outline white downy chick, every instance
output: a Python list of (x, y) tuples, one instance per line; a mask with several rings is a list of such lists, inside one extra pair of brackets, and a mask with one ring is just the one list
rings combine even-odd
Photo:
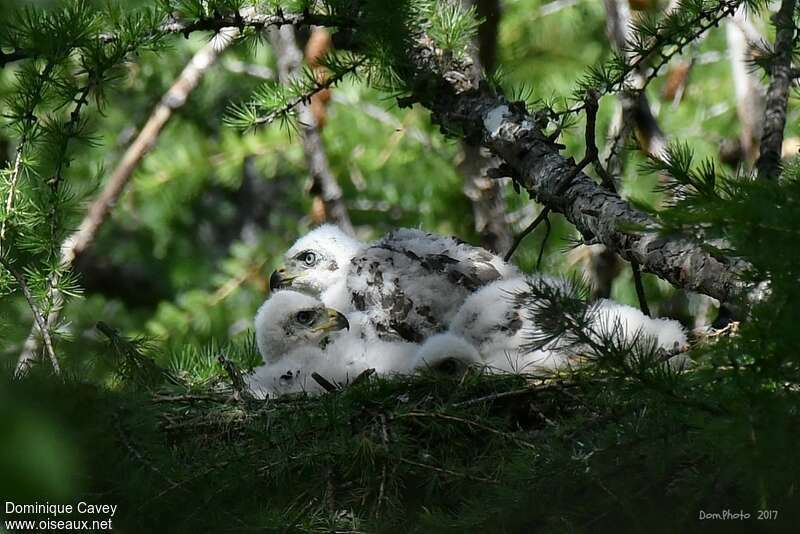
[(319, 299), (291, 290), (283, 290), (275, 293), (261, 308), (256, 317), (256, 335), (258, 346), (266, 365), (258, 368), (248, 379), (249, 388), (259, 397), (304, 391), (318, 394), (324, 390), (312, 376), (315, 372), (331, 383), (345, 384), (353, 380), (362, 372), (371, 368), (380, 374), (410, 372), (418, 345), (400, 341), (385, 341), (377, 338), (364, 314), (353, 312), (348, 318), (336, 311), (325, 307)]
[[(487, 366), (502, 372), (530, 372), (534, 370), (555, 370), (575, 365), (579, 356), (559, 347), (557, 340), (536, 350), (530, 348), (532, 340), (540, 334), (541, 330), (534, 322), (528, 309), (535, 297), (529, 284), (545, 284), (557, 288), (563, 288), (567, 294), (570, 282), (564, 279), (538, 276), (534, 278), (519, 278), (494, 282), (470, 296), (464, 303), (450, 325), (449, 332), (462, 338), (476, 348)], [(655, 338), (659, 348), (669, 352), (684, 348), (687, 343), (685, 331), (678, 321), (649, 318), (637, 309), (608, 300), (603, 300), (593, 304), (591, 325), (600, 338), (615, 332), (628, 342), (639, 341), (643, 336)]]
[(271, 274), (270, 285), (272, 290), (288, 287), (320, 298), (324, 304), (345, 313), (353, 309), (347, 285), (347, 277), (352, 259), (368, 245), (363, 243), (348, 235), (335, 225), (325, 224), (313, 230), (296, 241), (284, 255), (283, 266)]
[(483, 366), (483, 361), (476, 348), (464, 339), (449, 332), (433, 335), (423, 343), (416, 355), (412, 370), (433, 369), (442, 371), (448, 374), (453, 374), (470, 366)]
[(466, 297), (491, 281), (518, 275), (516, 268), (484, 249), (469, 245), (451, 237), (440, 236), (413, 229), (399, 229), (368, 245), (355, 241), (333, 226), (325, 225), (300, 238), (285, 255), (285, 266), (273, 273), (270, 282), (272, 288), (291, 287), (318, 297), (327, 305), (343, 312), (360, 311), (366, 313), (378, 336), (384, 339), (401, 339), (412, 342), (419, 342), (436, 333), (443, 331)]

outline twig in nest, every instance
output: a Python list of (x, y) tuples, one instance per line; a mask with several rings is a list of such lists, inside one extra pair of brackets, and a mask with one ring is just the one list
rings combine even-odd
[(328, 392), (333, 392), (338, 390), (337, 386), (332, 383), (314, 371), (311, 376), (320, 386)]
[(334, 515), (337, 509), (336, 502), (336, 496), (335, 465), (329, 465), (326, 469), (326, 481), (325, 504), (327, 511), (330, 515)]
[(476, 428), (507, 439), (524, 447), (532, 449), (536, 448), (533, 444), (519, 438), (507, 432), (501, 431), (474, 421), (454, 416), (441, 413), (412, 412), (401, 414), (394, 415), (394, 419), (407, 418), (432, 418), (461, 423), (468, 426)]
[(363, 371), (352, 381), (350, 385), (353, 386), (364, 382), (368, 380), (371, 376), (375, 374), (376, 370), (373, 368), (368, 368)]
[(129, 440), (123, 429), (118, 416), (115, 416), (115, 426), (122, 443), (137, 460), (152, 471), (157, 474), (172, 486), (177, 486), (177, 483), (167, 476), (150, 461), (137, 449), (133, 445)]
[(544, 385), (539, 385), (526, 388), (502, 392), (494, 393), (484, 396), (456, 403), (451, 406), (456, 407), (465, 407), (484, 402), (491, 402), (500, 399), (525, 395), (556, 390), (563, 391), (568, 388), (578, 387), (578, 384), (566, 383), (559, 381)]
[[(381, 471), (381, 479), (377, 503), (376, 517), (380, 515), (380, 511), (385, 498), (385, 489), (387, 477), (387, 460), (384, 459)], [(389, 438), (386, 417), (382, 412), (379, 416), (381, 424), (381, 435), (382, 441), (387, 457), (389, 452)]]
[(221, 352), (217, 357), (218, 361), (223, 368), (230, 379), (234, 392), (234, 398), (237, 400), (252, 400), (253, 396), (246, 384), (241, 373), (234, 362), (229, 359)]
[(424, 463), (418, 462), (400, 457), (399, 461), (406, 464), (437, 472), (471, 480), (492, 484), (499, 484), (498, 480), (471, 475), (466, 473), (462, 473)]
[(198, 401), (217, 402), (221, 399), (212, 395), (189, 394), (184, 395), (175, 395), (171, 396), (163, 395), (154, 395), (151, 402), (158, 403), (183, 402), (194, 402)]
[(733, 321), (719, 329), (713, 329), (707, 332), (695, 330), (695, 335), (706, 341), (716, 340), (718, 338), (725, 336), (733, 335), (737, 333), (739, 328), (740, 323), (737, 321)]

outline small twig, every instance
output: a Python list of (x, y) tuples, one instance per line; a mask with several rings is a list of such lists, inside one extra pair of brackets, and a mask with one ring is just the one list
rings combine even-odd
[(492, 402), (499, 399), (539, 393), (551, 391), (561, 391), (566, 388), (577, 387), (577, 384), (565, 383), (559, 380), (558, 382), (549, 383), (544, 385), (537, 385), (522, 389), (513, 390), (504, 392), (495, 393), (456, 403), (451, 406), (458, 408), (466, 407), (485, 402)]
[(545, 422), (545, 424), (553, 428), (557, 428), (558, 426), (553, 420), (549, 418), (535, 405), (531, 404), (530, 409), (537, 415), (538, 415), (541, 420)]
[(266, 115), (257, 118), (252, 122), (252, 127), (264, 126), (272, 123), (277, 118), (290, 112), (302, 104), (311, 100), (311, 98), (323, 91), (330, 89), (345, 78), (346, 76), (355, 72), (366, 60), (362, 58), (355, 62), (350, 67), (335, 75), (321, 82), (316, 82), (313, 89), (303, 94), (296, 97), (277, 109)]
[[(49, 332), (46, 320), (35, 301), (33, 295), (23, 277), (21, 273), (7, 260), (0, 255), (0, 264), (12, 274), (20, 287), (27, 302), (33, 314), (35, 322), (44, 340), (46, 349), (55, 373), (60, 375), (60, 366), (53, 346), (52, 339)], [(20, 376), (19, 368), (16, 376)], [(27, 366), (23, 372), (27, 371)]]
[(499, 481), (496, 480), (458, 472), (443, 468), (411, 460), (401, 457), (399, 461), (406, 464), (437, 472), (471, 480), (481, 482), (492, 484), (499, 484)]
[(178, 485), (177, 483), (167, 476), (150, 461), (137, 449), (133, 445), (129, 440), (123, 429), (118, 416), (115, 416), (115, 426), (121, 441), (128, 451), (141, 463), (152, 471), (157, 474), (173, 487)]
[[(380, 511), (385, 497), (385, 487), (387, 479), (387, 467), (388, 461), (384, 459), (381, 471), (381, 479), (377, 503), (376, 517), (380, 515)], [(389, 451), (389, 439), (387, 422), (385, 413), (380, 413), (379, 417), (381, 424), (381, 437), (383, 445), (386, 450), (387, 458)]]
[(541, 270), (541, 263), (543, 256), (546, 244), (550, 235), (551, 229), (551, 225), (549, 217), (545, 217), (544, 221), (546, 226), (545, 234), (542, 241), (540, 248), (539, 254), (537, 259), (536, 268), (537, 270)]
[(738, 333), (740, 322), (736, 321), (732, 321), (722, 328), (710, 333), (705, 337), (710, 338), (715, 338), (726, 334), (733, 333), (733, 334)]
[[(190, 93), (198, 84), (206, 72), (224, 49), (232, 43), (238, 31), (229, 29), (223, 33), (227, 38), (222, 48), (211, 43), (206, 45), (197, 52), (156, 106), (136, 138), (127, 149), (98, 196), (90, 204), (84, 217), (77, 229), (65, 239), (61, 246), (61, 264), (65, 270), (70, 268), (75, 262), (94, 242), (101, 228), (108, 219), (114, 206), (132, 177), (135, 170), (146, 154), (155, 144), (159, 135), (175, 110), (185, 103)], [(38, 342), (32, 329), (17, 361), (17, 375), (23, 375), (31, 361), (35, 359), (38, 348)], [(53, 325), (60, 317), (60, 308), (54, 305), (46, 317), (46, 325)], [(55, 303), (59, 297), (54, 288), (56, 280), (51, 280), (49, 300)]]
[(183, 478), (179, 481), (167, 487), (157, 494), (152, 497), (143, 504), (147, 504), (153, 500), (159, 499), (168, 493), (185, 485), (206, 476), (214, 471), (225, 467), (230, 464), (230, 461), (226, 460), (193, 474), (191, 477)]
[(521, 389), (503, 392), (495, 393), (488, 395), (453, 404), (453, 407), (466, 407), (485, 402), (492, 402), (499, 399), (527, 395), (536, 391), (536, 388), (531, 387), (529, 388)]
[(328, 514), (332, 516), (336, 513), (337, 508), (336, 501), (337, 490), (336, 489), (336, 469), (335, 464), (331, 463), (325, 467), (326, 486), (325, 497), (324, 501)]
[[(586, 110), (587, 120), (585, 135), (586, 150), (583, 159), (576, 164), (557, 186), (556, 195), (562, 195), (568, 190), (573, 181), (589, 163), (597, 161), (596, 167), (601, 167), (598, 160), (598, 150), (596, 144), (596, 120), (599, 107), (598, 103), (599, 95), (596, 91), (587, 91), (584, 108)], [(550, 212), (550, 207), (545, 207), (536, 219), (516, 237), (511, 247), (504, 257), (504, 261), (509, 261), (520, 244), (539, 224), (547, 218)], [(541, 251), (536, 265), (541, 264)], [(545, 242), (549, 232), (550, 226), (548, 221), (548, 232), (545, 238)], [(544, 248), (544, 241), (541, 248), (542, 252)]]
[(170, 396), (162, 395), (157, 395), (152, 398), (152, 402), (157, 403), (186, 402), (204, 401), (213, 402), (219, 402), (221, 398), (211, 395), (188, 394), (184, 395), (174, 395)]
[[(354, 72), (364, 61), (360, 60), (349, 69), (337, 76), (323, 77), (319, 73), (314, 76), (316, 87), (311, 94), (302, 96), (296, 105), (296, 114), (306, 162), (313, 184), (312, 191), (316, 193), (321, 201), (323, 209), (323, 218), (329, 222), (336, 224), (342, 231), (350, 235), (355, 233), (348, 211), (342, 199), (343, 192), (330, 166), (329, 160), (321, 134), (322, 124), (313, 109), (313, 97), (330, 88), (350, 72)], [(287, 26), (273, 31), (270, 39), (278, 58), (278, 73), (280, 81), (286, 85), (300, 82), (303, 77), (302, 64), (303, 54), (296, 42), (294, 27)], [(284, 113), (293, 108), (284, 108)]]
[(234, 392), (234, 397), (237, 400), (252, 400), (253, 396), (249, 390), (243, 378), (241, 373), (234, 362), (229, 359), (222, 353), (217, 356), (217, 360), (223, 368), (230, 379)]
[[(251, 7), (242, 9), (230, 15), (222, 15), (216, 14), (210, 17), (196, 19), (190, 22), (183, 20), (173, 20), (162, 25), (155, 29), (154, 36), (161, 34), (181, 34), (188, 38), (191, 33), (198, 31), (211, 31), (218, 33), (226, 29), (235, 29), (242, 31), (249, 27), (261, 32), (269, 27), (280, 27), (285, 25), (300, 26), (321, 26), (343, 28), (352, 28), (355, 21), (350, 18), (341, 16), (312, 13), (306, 11), (299, 13), (292, 13), (279, 10), (273, 14), (258, 13)], [(0, 68), (11, 62), (35, 57), (30, 51), (23, 49), (16, 49), (9, 53), (0, 52)], [(96, 35), (103, 44), (110, 44), (117, 40), (118, 36), (114, 34), (107, 33)]]
[(38, 77), (40, 84), (35, 96), (29, 105), (22, 136), (16, 148), (16, 152), (14, 166), (11, 177), (9, 191), (5, 206), (5, 216), (0, 226), (0, 254), (3, 253), (2, 247), (6, 236), (6, 224), (9, 219), (14, 202), (19, 180), (22, 170), (22, 165), (23, 153), (28, 142), (30, 134), (29, 132), (34, 126), (37, 119), (34, 114), (36, 108), (42, 100), (44, 96), (44, 87), (50, 78), (55, 66), (53, 62), (48, 62), (39, 74)]
[(541, 222), (547, 219), (550, 212), (550, 207), (545, 207), (529, 226), (524, 229), (515, 239), (512, 245), (504, 257), (504, 261), (508, 262), (511, 258), (516, 250), (525, 238), (536, 229)]
[(572, 184), (573, 181), (590, 163), (598, 161), (598, 151), (596, 141), (596, 122), (599, 105), (598, 103), (600, 94), (593, 90), (588, 90), (585, 96), (584, 107), (586, 114), (585, 145), (585, 152), (584, 156), (564, 177), (558, 185), (556, 189), (556, 195), (559, 196), (565, 194)]
[(328, 392), (334, 392), (340, 389), (322, 376), (315, 372), (313, 372), (311, 376), (320, 386)]
[(367, 381), (370, 377), (376, 373), (376, 370), (373, 368), (368, 368), (361, 372), (350, 384), (351, 387), (356, 385)]
[(77, 94), (72, 100), (75, 105), (69, 116), (69, 120), (64, 126), (65, 136), (61, 146), (61, 150), (58, 156), (58, 163), (54, 175), (49, 179), (48, 184), (54, 196), (57, 191), (63, 179), (63, 170), (67, 160), (66, 156), (70, 140), (73, 138), (80, 123), (81, 114), (83, 107), (89, 103), (88, 97), (95, 83), (95, 79), (100, 74), (96, 71), (89, 71), (87, 75), (88, 79), (86, 85), (79, 90)]
[(650, 317), (650, 312), (646, 297), (646, 295), (642, 281), (642, 277), (639, 264), (634, 259), (630, 262), (633, 275), (635, 288), (641, 311), (646, 315)]
[(9, 190), (5, 206), (5, 216), (0, 226), (0, 254), (3, 253), (2, 247), (5, 242), (6, 230), (6, 224), (9, 219), (14, 202), (19, 177), (21, 173), (22, 161), (22, 152), (24, 148), (24, 140), (21, 140), (16, 149), (16, 153), (14, 167), (11, 176)]
[(433, 418), (460, 423), (472, 427), (500, 436), (524, 447), (532, 449), (536, 449), (536, 446), (509, 433), (498, 430), (474, 421), (454, 416), (441, 413), (415, 412), (408, 412), (406, 413), (394, 415), (392, 419), (411, 418)]

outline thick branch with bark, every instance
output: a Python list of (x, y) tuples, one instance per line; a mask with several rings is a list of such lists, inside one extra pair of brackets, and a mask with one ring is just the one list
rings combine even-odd
[(792, 82), (792, 68), (791, 63), (795, 41), (796, 27), (794, 21), (794, 14), (797, 0), (782, 0), (780, 9), (773, 18), (773, 22), (777, 30), (774, 51), (775, 56), (770, 67), (771, 80), (767, 93), (765, 114), (760, 149), (760, 155), (756, 165), (759, 179), (778, 178), (786, 118), (787, 104), (790, 86)]
[[(346, 208), (342, 200), (342, 191), (330, 168), (317, 121), (309, 105), (305, 102), (300, 102), (296, 108), (298, 121), (306, 160), (313, 183), (313, 189), (318, 192), (322, 199), (326, 219), (340, 227), (345, 232), (353, 236), (354, 230)], [(272, 30), (270, 37), (278, 59), (278, 70), (279, 78), (282, 83), (289, 83), (301, 75), (303, 55), (295, 40), (294, 27), (285, 26), (279, 29)]]
[(165, 24), (160, 27), (160, 31), (166, 33), (181, 33), (187, 35), (195, 31), (212, 31), (217, 32), (225, 28), (237, 28), (241, 30), (248, 28), (253, 28), (257, 30), (264, 30), (271, 27), (280, 28), (287, 26), (297, 27), (306, 26), (351, 27), (353, 23), (352, 19), (330, 15), (307, 12), (295, 13), (284, 12), (280, 10), (269, 14), (259, 13), (253, 8), (243, 8), (238, 14), (228, 15), (219, 15), (190, 22), (177, 20)]
[(565, 191), (560, 191), (563, 179), (576, 173), (575, 161), (559, 154), (559, 147), (542, 133), (543, 124), (520, 103), (510, 103), (502, 96), (497, 94), (465, 64), (442, 66), (432, 45), (426, 43), (419, 46), (410, 56), (413, 65), (412, 86), (415, 99), (431, 110), (433, 119), (446, 131), (458, 133), (470, 142), (486, 146), (505, 161), (518, 183), (527, 189), (531, 196), (552, 210), (563, 214), (579, 231), (587, 243), (601, 243), (610, 247), (627, 260), (638, 262), (642, 268), (680, 287), (709, 295), (723, 301), (734, 300), (742, 296), (744, 288), (739, 276), (745, 266), (730, 259), (714, 256), (693, 240), (680, 236), (661, 237), (643, 230), (656, 228), (655, 221), (648, 215), (632, 207), (615, 193), (599, 186), (585, 174), (578, 172)]

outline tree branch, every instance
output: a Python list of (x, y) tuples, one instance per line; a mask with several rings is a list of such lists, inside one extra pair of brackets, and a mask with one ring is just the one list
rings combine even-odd
[(778, 178), (786, 118), (787, 104), (792, 77), (791, 72), (791, 63), (794, 49), (796, 28), (794, 22), (794, 13), (796, 5), (796, 0), (782, 0), (781, 7), (772, 20), (777, 30), (774, 46), (774, 56), (770, 68), (771, 81), (767, 92), (766, 105), (760, 149), (760, 154), (756, 164), (758, 179), (774, 179)]
[[(129, 182), (135, 170), (147, 152), (153, 147), (158, 136), (174, 111), (185, 103), (189, 94), (193, 90), (222, 51), (233, 42), (238, 30), (230, 29), (222, 34), (224, 38), (220, 41), (216, 40), (209, 43), (196, 53), (167, 92), (163, 96), (133, 142), (128, 148), (106, 183), (101, 192), (90, 205), (79, 227), (62, 244), (60, 254), (61, 265), (65, 269), (71, 268), (77, 260), (93, 243), (119, 197)], [(39, 345), (33, 329), (26, 341), (17, 363), (17, 375), (23, 374), (37, 355)], [(59, 320), (61, 297), (51, 283), (51, 298), (55, 304), (46, 319), (45, 326), (47, 330)]]
[(537, 217), (517, 236), (511, 246), (506, 253), (504, 257), (504, 261), (509, 262), (514, 253), (524, 239), (532, 232), (545, 220), (547, 220), (551, 210), (547, 207), (544, 207)]
[(3, 244), (5, 243), (7, 224), (13, 207), (19, 179), (22, 169), (22, 154), (25, 143), (23, 138), (18, 145), (15, 152), (15, 159), (13, 168), (11, 173), (9, 191), (5, 204), (5, 215), (0, 226), (0, 254), (3, 254)]
[[(179, 33), (187, 37), (192, 33), (198, 31), (211, 31), (218, 33), (226, 28), (237, 28), (240, 32), (251, 27), (259, 32), (270, 27), (281, 27), (286, 25), (297, 26), (320, 26), (344, 28), (352, 27), (354, 23), (352, 19), (345, 17), (307, 12), (293, 13), (277, 9), (275, 13), (267, 14), (257, 12), (254, 7), (246, 7), (233, 14), (216, 14), (211, 17), (199, 18), (191, 21), (175, 19), (165, 23), (158, 27), (156, 33), (165, 34)], [(0, 69), (11, 62), (36, 57), (33, 52), (25, 49), (17, 48), (8, 53), (0, 52)], [(118, 37), (111, 33), (100, 34), (100, 40), (106, 43), (114, 42)]]
[(24, 126), (22, 135), (16, 148), (14, 164), (10, 179), (10, 185), (8, 194), (5, 204), (5, 212), (3, 220), (0, 224), (0, 254), (2, 254), (6, 236), (7, 224), (15, 201), (15, 197), (23, 167), (23, 156), (31, 131), (38, 120), (34, 114), (37, 107), (44, 97), (45, 84), (49, 81), (55, 67), (52, 62), (48, 62), (41, 71), (38, 76), (38, 84), (35, 98), (30, 102), (27, 115), (24, 121)]
[[(8, 270), (16, 280), (33, 314), (36, 327), (40, 332), (45, 343), (46, 350), (54, 370), (55, 374), (60, 374), (60, 366), (54, 350), (52, 339), (49, 332), (49, 327), (30, 290), (22, 275), (12, 264), (0, 255), (0, 262), (6, 270)], [(24, 375), (28, 370), (32, 359), (29, 359), (24, 362), (24, 367), (17, 366), (17, 376)]]
[[(326, 218), (340, 227), (345, 232), (353, 236), (354, 231), (347, 209), (342, 200), (342, 191), (330, 168), (317, 121), (308, 103), (310, 99), (304, 98), (296, 103), (298, 121), (307, 165), (313, 181), (313, 188), (321, 195)], [(286, 26), (272, 31), (270, 37), (278, 59), (278, 71), (280, 81), (285, 84), (290, 83), (301, 76), (303, 55), (296, 43), (293, 26)], [(335, 76), (318, 83), (320, 88), (327, 88), (335, 83)]]
[(212, 31), (217, 32), (225, 28), (236, 28), (241, 31), (247, 28), (253, 28), (260, 31), (272, 27), (280, 28), (284, 26), (319, 26), (347, 28), (353, 26), (353, 20), (344, 17), (306, 12), (296, 13), (287, 13), (279, 9), (272, 14), (257, 13), (253, 7), (240, 9), (239, 14), (229, 15), (222, 15), (199, 19), (190, 22), (177, 20), (162, 25), (159, 30), (164, 33), (180, 33), (187, 35), (196, 31)]
[(183, 106), (187, 100), (189, 95), (197, 86), (203, 77), (219, 56), (233, 41), (238, 33), (235, 29), (225, 33), (225, 39), (220, 42), (209, 42), (195, 54), (172, 85), (162, 97), (135, 139), (127, 149), (106, 183), (100, 195), (91, 203), (83, 220), (76, 231), (62, 245), (62, 261), (71, 264), (93, 243), (99, 231), (142, 159), (153, 147), (158, 137), (175, 110)]
[(5, 53), (0, 49), (0, 68), (4, 68), (6, 64), (19, 60), (31, 57), (31, 54), (27, 50), (23, 49), (13, 49), (10, 53)]
[[(561, 213), (577, 228), (587, 243), (604, 243), (629, 261), (637, 261), (644, 269), (680, 287), (703, 293), (724, 301), (743, 296), (745, 288), (739, 276), (745, 266), (740, 262), (727, 258), (713, 256), (698, 243), (682, 236), (659, 237), (651, 232), (657, 225), (648, 215), (634, 208), (616, 194), (599, 186), (589, 177), (578, 170), (574, 160), (560, 156), (558, 147), (543, 134), (540, 119), (528, 113), (523, 104), (510, 102), (498, 94), (464, 63), (441, 64), (436, 50), (428, 43), (422, 42), (412, 53), (410, 58), (413, 68), (410, 82), (415, 99), (431, 110), (433, 120), (449, 132), (456, 132), (470, 142), (486, 146), (503, 159), (515, 175), (514, 179), (537, 200), (554, 211)], [(563, 192), (560, 187), (565, 177), (575, 176)]]

